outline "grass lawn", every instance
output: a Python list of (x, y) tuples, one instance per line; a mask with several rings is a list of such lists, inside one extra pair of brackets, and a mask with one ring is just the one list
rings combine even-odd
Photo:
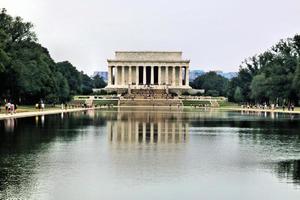
[(241, 107), (237, 104), (232, 102), (222, 101), (218, 101), (220, 108), (239, 108)]
[(202, 105), (209, 104), (210, 106), (210, 101), (195, 100), (182, 100), (184, 106), (188, 106), (197, 105), (197, 106), (201, 104)]
[(98, 106), (103, 105), (112, 105), (117, 106), (118, 104), (118, 100), (95, 100), (94, 99), (93, 104)]

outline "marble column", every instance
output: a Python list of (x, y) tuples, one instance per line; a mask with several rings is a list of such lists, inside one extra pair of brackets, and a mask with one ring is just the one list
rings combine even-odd
[(139, 68), (140, 67), (136, 66), (136, 85), (139, 85)]
[(189, 86), (189, 69), (190, 68), (186, 67), (186, 74), (185, 81), (186, 79), (185, 84), (187, 86)]
[(165, 69), (165, 83), (168, 84), (169, 84), (168, 78), (169, 80), (168, 73), (168, 66), (166, 66)]
[(122, 83), (120, 84), (125, 85), (125, 66), (122, 66)]
[(146, 85), (146, 66), (143, 66), (143, 85)]
[(158, 66), (158, 85), (161, 85), (161, 66)]
[(118, 66), (115, 66), (115, 74), (114, 75), (115, 81), (114, 85), (118, 85)]
[(183, 67), (179, 66), (179, 86), (182, 86), (182, 68)]
[(108, 66), (108, 86), (112, 85), (111, 84), (111, 76), (112, 72), (111, 74), (112, 68), (111, 66)]
[(176, 67), (174, 65), (172, 68), (172, 85), (175, 86), (175, 71)]
[(129, 76), (129, 80), (128, 84), (131, 85), (132, 83), (132, 68), (133, 67), (129, 66), (129, 72), (128, 70)]
[(150, 84), (153, 85), (154, 83), (154, 66), (151, 66), (151, 73)]

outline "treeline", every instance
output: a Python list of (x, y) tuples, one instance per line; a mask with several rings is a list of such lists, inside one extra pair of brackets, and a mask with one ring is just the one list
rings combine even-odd
[(35, 33), (33, 30), (33, 25), (29, 22), (24, 22), (21, 17), (13, 17), (7, 14), (6, 10), (2, 8), (0, 15), (0, 95), (0, 100), (11, 100), (17, 103), (26, 104), (30, 104), (35, 103), (42, 99), (48, 103), (58, 103), (68, 101), (70, 100), (72, 95), (79, 94), (90, 94), (93, 87), (104, 87), (105, 85), (104, 81), (98, 76), (92, 79), (87, 75), (82, 72), (79, 72), (71, 63), (67, 61), (56, 63), (51, 57), (47, 49), (39, 44)]
[(261, 54), (257, 55), (245, 60), (240, 67), (240, 69), (237, 77), (232, 79), (229, 83), (227, 93), (229, 100), (237, 102), (268, 103), (288, 104), (291, 103), (298, 104), (300, 97), (300, 35), (295, 35), (294, 37), (283, 40), (280, 41), (269, 50)]
[(237, 77), (232, 78), (231, 80), (227, 80), (214, 72), (210, 72), (203, 75), (194, 80), (191, 84), (194, 88), (205, 89), (207, 95), (215, 96), (219, 95), (228, 96), (229, 101), (243, 103), (262, 103), (287, 104), (291, 103), (295, 104), (299, 104), (300, 94), (300, 35), (295, 35), (294, 37), (283, 40), (280, 41), (269, 50), (263, 53), (256, 55), (245, 60), (240, 67)]
[(190, 84), (191, 87), (197, 89), (204, 89), (205, 91), (205, 95), (217, 97), (215, 96), (227, 96), (227, 89), (229, 81), (228, 79), (220, 75), (213, 71), (210, 71), (198, 77), (192, 82)]

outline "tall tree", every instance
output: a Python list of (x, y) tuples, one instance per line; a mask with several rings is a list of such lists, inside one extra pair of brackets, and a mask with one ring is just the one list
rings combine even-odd
[(193, 82), (194, 87), (197, 89), (204, 89), (206, 94), (208, 95), (215, 96), (225, 96), (226, 94), (226, 90), (229, 80), (219, 75), (215, 72), (211, 71), (211, 72), (206, 73), (196, 78)]
[(281, 103), (288, 101), (298, 103), (299, 99), (299, 79), (300, 49), (300, 35), (295, 35), (294, 37), (283, 40), (281, 40), (269, 50), (261, 54), (252, 57), (248, 59), (241, 65), (237, 78), (230, 81), (227, 93), (230, 100), (232, 99), (234, 88), (240, 87), (242, 95), (247, 102), (259, 102), (263, 101)]
[(234, 94), (234, 101), (237, 102), (243, 102), (244, 98), (242, 94), (241, 89), (240, 87), (236, 87)]
[(47, 49), (40, 45), (33, 30), (33, 25), (29, 22), (23, 22), (22, 17), (16, 17), (14, 18), (7, 14), (5, 9), (2, 9), (0, 15), (0, 79), (2, 80), (2, 84), (0, 84), (0, 98), (4, 99), (9, 99), (17, 101), (21, 100), (21, 103), (35, 103), (41, 99), (43, 99), (50, 103), (60, 102), (69, 100), (73, 94), (82, 94), (83, 89), (86, 94), (91, 92), (92, 81), (88, 76), (78, 71), (70, 62), (55, 63), (51, 57)]
[(104, 82), (103, 78), (98, 75), (97, 75), (93, 77), (93, 83), (95, 88), (104, 88), (106, 85), (105, 80)]
[(82, 78), (81, 74), (71, 63), (67, 61), (65, 61), (57, 63), (57, 67), (58, 69), (63, 75), (67, 80), (70, 90), (70, 94), (73, 95), (82, 93)]

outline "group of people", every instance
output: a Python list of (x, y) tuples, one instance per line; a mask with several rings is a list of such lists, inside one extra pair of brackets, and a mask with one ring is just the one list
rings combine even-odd
[(12, 114), (16, 113), (17, 107), (17, 105), (9, 101), (7, 103), (6, 101), (5, 108), (6, 114)]
[(36, 109), (43, 110), (45, 109), (45, 105), (42, 99), (40, 102), (35, 105)]
[[(287, 105), (288, 111), (294, 111), (295, 107), (294, 104), (289, 104)], [(282, 108), (284, 112), (286, 107), (284, 104), (282, 107)]]
[[(265, 103), (266, 104), (261, 105), (263, 104), (259, 104), (253, 105), (251, 104), (241, 105), (241, 108), (254, 109), (264, 109), (262, 110), (269, 109), (273, 110), (275, 109), (279, 109), (279, 105), (277, 103), (276, 105), (274, 104), (269, 105)], [(282, 108), (284, 112), (287, 106), (288, 110), (289, 111), (294, 111), (295, 107), (295, 105), (291, 103), (292, 104), (285, 105), (287, 104), (283, 104), (282, 107)]]
[(266, 103), (264, 104), (253, 104), (255, 105), (251, 104), (241, 105), (241, 108), (254, 109), (262, 109), (262, 110), (266, 109), (270, 109), (274, 110), (275, 108), (278, 109), (278, 105), (273, 105), (275, 104), (267, 105)]

